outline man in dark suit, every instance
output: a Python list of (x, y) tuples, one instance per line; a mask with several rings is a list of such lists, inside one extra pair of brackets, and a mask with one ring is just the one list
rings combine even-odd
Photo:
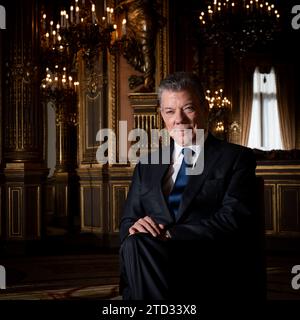
[[(136, 165), (131, 186), (122, 216), (120, 227), (121, 247), (120, 251), (121, 265), (121, 286), (123, 299), (141, 300), (148, 299), (170, 299), (175, 298), (209, 301), (240, 299), (262, 299), (264, 292), (264, 276), (262, 258), (260, 218), (256, 203), (255, 169), (256, 165), (254, 155), (250, 149), (218, 140), (207, 131), (208, 115), (208, 105), (200, 81), (195, 75), (183, 72), (179, 72), (169, 76), (161, 82), (158, 93), (162, 118), (172, 139), (170, 164), (166, 164), (161, 161), (157, 164), (148, 164), (140, 162)], [(204, 153), (204, 167), (201, 173), (186, 175), (187, 169), (193, 170), (203, 158)], [(196, 138), (198, 129), (204, 129), (204, 144), (199, 143)], [(186, 162), (185, 153), (189, 148), (190, 160)]]

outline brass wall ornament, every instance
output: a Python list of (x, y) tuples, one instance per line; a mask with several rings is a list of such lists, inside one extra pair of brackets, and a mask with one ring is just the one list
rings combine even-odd
[(94, 72), (90, 74), (86, 81), (85, 89), (90, 100), (91, 99), (96, 99), (103, 89), (104, 85), (107, 85), (107, 81), (106, 77), (103, 77), (103, 75)]
[(155, 86), (155, 81), (154, 77), (156, 68), (155, 53), (155, 46), (158, 29), (162, 27), (164, 23), (163, 17), (159, 14), (159, 10), (157, 1), (147, 0), (119, 0), (115, 10), (118, 15), (124, 15), (124, 20), (122, 18), (121, 37), (115, 40), (111, 49), (111, 53), (121, 52), (130, 65), (134, 67), (134, 69), (142, 73), (141, 77), (134, 75), (130, 77), (129, 82), (130, 89), (134, 89), (139, 86), (137, 92), (154, 92)]
[(240, 56), (244, 54), (256, 45), (264, 45), (268, 42), (274, 39), (275, 35), (281, 29), (280, 22), (280, 16), (279, 12), (272, 1), (256, 0), (229, 0), (223, 1), (211, 0), (206, 2), (206, 9), (200, 12), (199, 19), (199, 30), (205, 42), (210, 45), (217, 46), (221, 46), (225, 48), (229, 48), (236, 56)]

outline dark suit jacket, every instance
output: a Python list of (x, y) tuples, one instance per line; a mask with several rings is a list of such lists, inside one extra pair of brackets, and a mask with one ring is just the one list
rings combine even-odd
[(261, 258), (262, 250), (261, 235), (263, 231), (256, 201), (255, 172), (256, 162), (251, 149), (221, 141), (209, 134), (205, 142), (204, 151), (204, 169), (202, 174), (190, 176), (188, 184), (185, 189), (180, 207), (177, 222), (169, 211), (162, 190), (162, 182), (169, 166), (165, 164), (137, 164), (134, 173), (132, 183), (125, 206), (120, 226), (120, 236), (122, 241), (127, 237), (130, 226), (138, 219), (148, 214), (155, 222), (164, 224), (169, 230), (172, 237), (171, 241), (182, 243), (187, 247), (193, 244), (194, 259), (202, 257), (207, 267), (205, 272), (211, 272), (212, 276), (224, 271), (227, 282), (225, 286), (244, 283), (244, 287), (251, 286), (258, 281), (262, 281), (261, 272), (263, 267)]

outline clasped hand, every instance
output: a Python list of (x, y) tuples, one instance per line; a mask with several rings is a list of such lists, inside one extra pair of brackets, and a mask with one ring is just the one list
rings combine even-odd
[(166, 240), (170, 239), (170, 234), (163, 224), (158, 224), (154, 221), (153, 221), (151, 217), (147, 216), (141, 218), (134, 223), (129, 229), (129, 235), (132, 235), (138, 232), (149, 233), (154, 237), (155, 237), (161, 240)]

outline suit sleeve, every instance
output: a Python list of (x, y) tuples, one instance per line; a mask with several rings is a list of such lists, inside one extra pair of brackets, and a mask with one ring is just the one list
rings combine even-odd
[(169, 231), (173, 240), (223, 240), (231, 238), (238, 234), (246, 234), (253, 227), (257, 212), (255, 203), (256, 181), (255, 172), (256, 162), (252, 150), (244, 147), (237, 156), (233, 166), (231, 176), (221, 204), (219, 208), (214, 214), (207, 218), (203, 219), (197, 224), (182, 223), (171, 227)]
[(125, 204), (122, 214), (120, 225), (120, 238), (122, 243), (129, 234), (129, 228), (140, 218), (145, 216), (145, 214), (142, 204), (141, 206), (140, 195), (141, 182), (140, 169), (140, 161), (136, 166), (134, 170), (132, 181), (127, 198)]

